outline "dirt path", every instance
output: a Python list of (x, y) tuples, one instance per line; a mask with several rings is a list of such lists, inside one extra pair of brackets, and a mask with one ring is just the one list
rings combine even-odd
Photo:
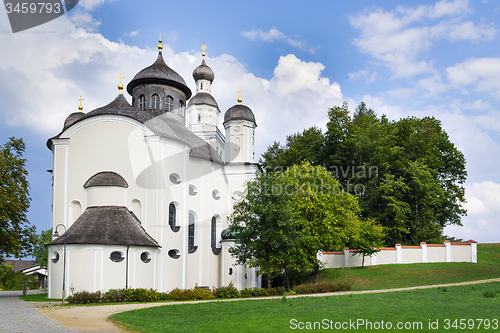
[[(146, 303), (115, 305), (91, 306), (74, 306), (70, 307), (44, 306), (48, 303), (32, 303), (40, 313), (58, 323), (71, 329), (76, 332), (127, 332), (107, 318), (113, 314), (138, 309), (142, 309), (152, 307), (185, 303), (191, 303), (210, 302), (208, 301), (192, 301), (188, 302), (176, 302)], [(444, 284), (391, 289), (360, 291), (354, 291), (330, 293), (286, 296), (289, 298), (304, 297), (337, 296), (339, 295), (360, 294), (370, 293), (393, 292), (407, 290), (424, 289), (484, 283), (495, 282), (499, 282), (500, 278), (491, 279), (458, 283)], [(258, 299), (282, 298), (280, 295), (273, 297), (262, 297)], [(228, 299), (223, 301), (228, 301), (249, 300), (247, 299)]]

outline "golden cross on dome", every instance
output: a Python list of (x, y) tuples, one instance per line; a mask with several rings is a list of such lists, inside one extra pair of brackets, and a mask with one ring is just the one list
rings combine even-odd
[(78, 108), (81, 113), (83, 109), (82, 102), (84, 100), (81, 95), (80, 98), (77, 100), (81, 103), (80, 104)]
[(239, 90), (236, 92), (240, 94), (239, 95), (238, 100), (237, 100), (240, 105), (242, 102), (241, 93), (243, 92), (240, 87)]
[(206, 54), (205, 53), (206, 45), (203, 44), (201, 47), (203, 52), (202, 53), (202, 57), (204, 58)]
[(122, 94), (123, 86), (121, 82), (121, 79), (125, 78), (121, 75), (123, 74), (121, 72), (119, 77), (116, 78), (120, 79), (118, 87), (119, 91), (119, 94)]

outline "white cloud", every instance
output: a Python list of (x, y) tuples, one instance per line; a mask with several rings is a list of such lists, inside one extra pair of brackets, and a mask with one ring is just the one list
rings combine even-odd
[(88, 11), (90, 11), (101, 5), (105, 2), (107, 1), (112, 2), (116, 0), (80, 0), (77, 6), (81, 6), (84, 9)]
[(468, 215), (462, 219), (463, 227), (452, 226), (445, 228), (445, 232), (452, 236), (456, 236), (460, 238), (471, 239), (481, 242), (498, 242), (497, 234), (500, 229), (500, 220), (498, 217), (500, 214), (500, 184), (490, 181), (482, 181), (470, 184), (466, 186), (466, 194), (467, 202), (463, 207), (468, 210)]
[(132, 31), (128, 33), (124, 33), (123, 36), (126, 37), (133, 37), (138, 35), (140, 31), (139, 29)]
[(349, 78), (350, 80), (355, 82), (357, 81), (361, 81), (366, 84), (375, 82), (376, 81), (378, 76), (377, 72), (367, 68), (368, 69), (358, 71), (356, 72), (348, 73)]
[(453, 41), (462, 40), (473, 41), (490, 40), (496, 35), (496, 30), (491, 26), (483, 23), (477, 24), (473, 22), (463, 20), (463, 16), (469, 12), (467, 0), (457, 0), (455, 1), (440, 1), (433, 6), (425, 5), (417, 7), (407, 7), (401, 6), (391, 11), (380, 9), (363, 13), (350, 17), (350, 22), (352, 26), (360, 31), (360, 37), (355, 39), (353, 43), (364, 53), (368, 54), (390, 69), (395, 77), (405, 77), (423, 73), (435, 73), (433, 66), (423, 55), (439, 40), (448, 40)]
[(269, 31), (255, 30), (241, 32), (241, 36), (254, 41), (258, 40), (271, 42), (278, 41), (283, 41), (290, 45), (290, 46), (294, 47), (313, 53), (315, 52), (315, 48), (308, 46), (305, 42), (293, 37), (285, 35), (284, 33), (273, 27)]
[(449, 82), (453, 87), (458, 88), (474, 85), (476, 91), (483, 92), (489, 92), (493, 94), (498, 98), (500, 98), (500, 58), (473, 58), (465, 61), (454, 66), (448, 67), (446, 70)]

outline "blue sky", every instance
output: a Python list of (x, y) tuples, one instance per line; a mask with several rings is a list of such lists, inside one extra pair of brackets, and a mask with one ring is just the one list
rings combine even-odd
[(84, 113), (113, 101), (117, 93), (117, 76), (123, 72), (125, 86), (138, 71), (156, 60), (158, 37), (161, 31), (166, 62), (182, 76), (194, 92), (192, 71), (201, 61), (201, 45), (206, 43), (207, 63), (216, 72), (212, 92), (223, 112), (236, 103), (238, 87), (243, 90), (243, 103), (252, 108), (257, 119), (256, 158), (274, 141), (283, 142), (286, 136), (314, 125), (323, 128), (327, 121), (327, 108), (347, 100), (352, 111), (361, 100), (378, 113), (394, 120), (409, 116), (433, 116), (441, 120), (451, 139), (466, 156), (468, 175), (466, 186), (468, 216), (463, 218), (464, 227), (449, 227), (444, 231), (450, 235), (482, 242), (498, 242), (500, 227), (500, 106), (500, 27), (498, 23), (500, 3), (494, 0), (390, 1), (259, 1), (245, 2), (223, 1), (167, 1), (89, 0), (80, 2), (70, 13), (41, 26), (12, 34), (5, 9), (0, 10), (0, 100), (0, 142), (4, 144), (9, 136), (22, 137), (26, 143), (32, 202), (29, 218), (39, 231), (51, 227), (51, 179), (46, 170), (52, 169), (52, 156), (46, 145), (47, 139), (59, 133), (66, 117), (77, 110), (79, 96), (83, 97)]

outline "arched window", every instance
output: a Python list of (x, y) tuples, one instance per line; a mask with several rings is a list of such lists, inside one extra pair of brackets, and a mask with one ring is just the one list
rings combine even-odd
[(198, 114), (197, 117), (197, 122), (200, 123), (201, 123), (201, 114)]
[(188, 253), (193, 253), (197, 250), (197, 246), (195, 246), (195, 218), (193, 214), (189, 212), (189, 218), (188, 237)]
[(200, 82), (200, 90), (203, 90), (203, 82)]
[(152, 110), (156, 110), (160, 108), (160, 98), (158, 94), (153, 94), (151, 97), (151, 108)]
[(179, 100), (178, 107), (178, 114), (182, 116), (184, 116), (184, 104), (182, 100)]
[(141, 110), (145, 110), (146, 108), (146, 100), (144, 95), (141, 95), (139, 98), (139, 107)]
[(169, 218), (168, 222), (170, 227), (172, 231), (176, 232), (179, 231), (180, 228), (181, 227), (176, 225), (177, 217), (177, 210), (175, 205), (173, 202), (169, 204)]
[(217, 220), (216, 216), (213, 216), (211, 220), (211, 247), (213, 254), (217, 255), (221, 252), (221, 248), (219, 247), (217, 247)]
[(171, 96), (168, 96), (166, 102), (166, 111), (170, 112), (173, 111), (174, 106), (173, 99)]

